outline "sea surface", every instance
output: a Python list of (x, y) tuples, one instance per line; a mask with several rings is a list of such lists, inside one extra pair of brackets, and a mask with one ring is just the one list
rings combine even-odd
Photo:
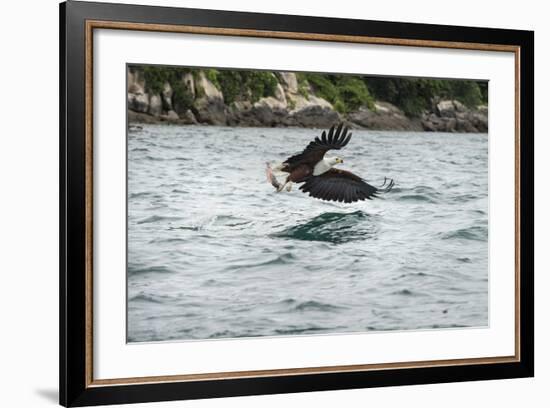
[(488, 135), (466, 134), (354, 131), (350, 144), (336, 154), (345, 160), (339, 167), (351, 170), (373, 185), (381, 185), (385, 176), (395, 179), (395, 188), (380, 199), (352, 204), (330, 203), (311, 198), (297, 189), (276, 193), (265, 177), (265, 161), (280, 161), (302, 150), (321, 131), (309, 129), (212, 127), (202, 126), (145, 125), (130, 128), (128, 136), (128, 204), (127, 337), (129, 342), (325, 334), (374, 331), (454, 328), (488, 326)]

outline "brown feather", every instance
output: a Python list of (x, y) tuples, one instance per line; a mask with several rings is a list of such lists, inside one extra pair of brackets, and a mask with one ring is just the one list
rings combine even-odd
[(290, 173), (288, 179), (293, 182), (298, 183), (305, 181), (308, 178), (312, 175), (313, 171), (312, 167), (309, 166), (304, 164), (301, 164), (293, 169)]
[(302, 153), (296, 155), (288, 158), (285, 162), (287, 169), (291, 172), (296, 167), (302, 164), (305, 164), (314, 167), (318, 162), (322, 160), (327, 151), (332, 150), (338, 150), (346, 146), (350, 141), (352, 134), (348, 132), (348, 127), (343, 127), (342, 123), (337, 127), (333, 126), (331, 127), (327, 136), (326, 131), (323, 131), (321, 138), (317, 137), (311, 142), (307, 146)]

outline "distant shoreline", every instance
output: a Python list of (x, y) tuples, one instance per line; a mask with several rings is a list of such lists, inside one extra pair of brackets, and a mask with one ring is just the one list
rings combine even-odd
[(129, 124), (144, 123), (156, 124), (209, 125), (251, 127), (286, 127), (325, 128), (342, 121), (351, 128), (375, 130), (444, 132), (461, 133), (488, 133), (488, 109), (486, 105), (468, 107), (456, 99), (433, 99), (430, 106), (417, 115), (408, 115), (394, 104), (370, 98), (367, 103), (360, 103), (350, 108), (342, 109), (337, 101), (334, 105), (316, 93), (313, 86), (300, 84), (296, 74), (280, 72), (268, 79), (274, 81), (272, 95), (254, 97), (250, 95), (236, 99), (225, 95), (207, 74), (201, 70), (158, 83), (156, 92), (147, 84), (144, 73), (139, 67), (128, 71), (127, 111)]

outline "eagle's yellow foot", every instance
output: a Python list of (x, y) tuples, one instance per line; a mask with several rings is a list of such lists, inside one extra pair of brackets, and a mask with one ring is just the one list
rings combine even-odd
[(292, 187), (292, 182), (288, 182), (286, 185), (286, 191), (289, 192), (291, 191)]

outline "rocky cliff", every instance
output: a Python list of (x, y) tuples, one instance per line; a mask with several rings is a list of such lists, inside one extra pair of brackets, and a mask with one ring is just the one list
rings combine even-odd
[[(219, 87), (209, 78), (204, 70), (182, 74), (165, 82), (155, 91), (148, 86), (143, 71), (139, 69), (130, 69), (128, 73), (128, 86), (127, 101), (129, 122), (157, 123), (226, 125), (231, 126), (260, 126), (264, 127), (285, 126), (325, 128), (341, 120), (355, 128), (382, 130), (438, 131), (451, 132), (488, 132), (488, 116), (487, 107), (468, 108), (457, 100), (433, 99), (431, 107), (417, 117), (410, 117), (397, 107), (387, 102), (375, 100), (370, 106), (364, 105), (353, 111), (341, 113), (327, 100), (318, 95), (313, 87), (308, 84), (299, 84), (296, 74), (290, 72), (273, 75), (276, 81), (271, 95), (254, 98), (249, 91), (228, 103)], [(174, 89), (178, 89), (179, 98), (175, 98)]]

